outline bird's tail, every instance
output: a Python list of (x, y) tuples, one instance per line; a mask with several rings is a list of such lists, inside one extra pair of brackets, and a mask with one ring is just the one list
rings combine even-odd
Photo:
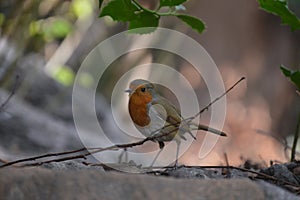
[(198, 125), (193, 123), (193, 124), (190, 125), (194, 125), (190, 128), (193, 130), (201, 130), (210, 132), (221, 136), (225, 136), (226, 138), (227, 134), (225, 132), (209, 127), (205, 125), (200, 124)]

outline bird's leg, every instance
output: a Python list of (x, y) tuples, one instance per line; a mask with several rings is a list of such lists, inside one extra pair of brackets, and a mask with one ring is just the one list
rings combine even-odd
[(196, 140), (196, 138), (189, 129), (188, 131), (187, 131), (194, 140)]
[(177, 146), (176, 149), (176, 158), (174, 166), (174, 168), (177, 168), (178, 166), (179, 153), (180, 145), (181, 141), (176, 141)]
[(158, 153), (156, 155), (150, 166), (151, 167), (154, 165), (158, 157), (162, 151), (165, 145), (164, 142), (160, 141), (157, 143), (159, 143), (159, 147), (160, 149)]
[(121, 153), (118, 158), (118, 163), (122, 163), (123, 157), (124, 156), (125, 157), (125, 161), (123, 162), (127, 163), (128, 161), (128, 155), (127, 148), (125, 148)]

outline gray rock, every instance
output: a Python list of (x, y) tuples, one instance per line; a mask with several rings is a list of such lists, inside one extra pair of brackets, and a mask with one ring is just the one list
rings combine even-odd
[(264, 181), (257, 181), (257, 182), (263, 189), (265, 196), (266, 199), (271, 199), (269, 200), (277, 199), (292, 200), (296, 200), (300, 198), (291, 193), (283, 189)]
[(83, 200), (86, 199), (160, 199), (216, 199), (266, 199), (264, 192), (258, 185), (248, 179), (227, 179), (209, 180), (187, 179), (179, 179), (168, 177), (157, 177), (149, 175), (135, 174), (130, 174), (111, 172), (104, 172), (100, 170), (52, 170), (37, 168), (36, 167), (23, 169), (9, 168), (0, 170), (0, 196), (4, 199), (77, 199)]
[(190, 168), (184, 167), (180, 167), (176, 169), (168, 169), (162, 173), (164, 174), (162, 175), (170, 176), (178, 178), (195, 178), (206, 179), (219, 178), (223, 178), (223, 175), (222, 175), (220, 170), (210, 170), (198, 168)]
[(57, 163), (57, 162), (46, 163), (41, 165), (42, 168), (50, 169), (55, 170), (80, 170), (89, 169), (91, 168), (104, 171), (103, 167), (101, 166), (92, 166), (86, 165), (79, 161), (73, 160), (75, 161), (69, 161), (61, 162)]
[(83, 170), (78, 170), (78, 163), (73, 162), (67, 170), (61, 170), (62, 168), (52, 167), (51, 170), (39, 167), (23, 168), (8, 168), (0, 170), (0, 193), (1, 199), (81, 199), (108, 199), (186, 199), (268, 199), (300, 199), (291, 193), (276, 186), (262, 181), (255, 182), (245, 178), (235, 179), (212, 179), (208, 180), (198, 179), (182, 179), (171, 177), (166, 177), (138, 174), (130, 174), (114, 172), (105, 172), (92, 167), (84, 169), (80, 167)]
[(174, 168), (168, 169), (163, 172), (162, 175), (175, 177), (178, 178), (194, 178), (207, 179), (226, 178), (247, 178), (248, 174), (244, 172), (234, 169), (229, 169), (227, 173), (226, 174), (222, 174), (222, 169), (207, 169), (199, 167), (200, 168), (194, 167), (189, 167), (181, 166), (175, 169)]
[(279, 179), (280, 180), (284, 180), (297, 185), (299, 182), (297, 181), (297, 177), (290, 171), (286, 165), (282, 165), (276, 164), (266, 169), (261, 170), (261, 172), (262, 172), (269, 175), (273, 176)]

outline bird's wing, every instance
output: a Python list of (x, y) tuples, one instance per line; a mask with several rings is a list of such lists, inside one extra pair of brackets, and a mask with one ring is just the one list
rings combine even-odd
[(163, 109), (158, 110), (158, 113), (163, 116), (167, 123), (167, 126), (171, 124), (178, 127), (180, 131), (181, 134), (180, 135), (181, 138), (186, 139), (183, 135), (186, 131), (187, 132), (195, 139), (195, 136), (192, 134), (190, 129), (189, 128), (188, 124), (182, 124), (182, 118), (178, 109), (166, 99), (160, 96), (158, 97), (160, 98), (154, 98), (151, 103), (151, 105), (157, 105), (157, 104), (163, 107)]
[(159, 114), (163, 114), (167, 116), (164, 116), (164, 119), (166, 119), (166, 121), (173, 124), (176, 123), (180, 123), (182, 118), (181, 119), (180, 112), (173, 104), (172, 104), (166, 99), (164, 97), (158, 96), (160, 97), (155, 98), (151, 101), (151, 105), (155, 105), (157, 104), (162, 106), (163, 108), (163, 113), (161, 109), (160, 108)]
[[(151, 105), (155, 105), (158, 104), (161, 109), (156, 109), (158, 114), (160, 115), (162, 119), (163, 119), (170, 124), (173, 124), (181, 127), (178, 128), (181, 130), (182, 134), (179, 135), (183, 138), (184, 138), (183, 134), (186, 132), (190, 134), (194, 139), (196, 139), (194, 135), (190, 132), (193, 130), (204, 130), (222, 136), (226, 136), (226, 133), (223, 132), (207, 126), (199, 124), (200, 125), (196, 125), (193, 123), (187, 123), (186, 121), (182, 121), (183, 119), (181, 115), (180, 116), (180, 111), (172, 104), (166, 99), (163, 97), (159, 96), (158, 98), (154, 98), (151, 103)], [(196, 127), (191, 128), (190, 125), (195, 125)]]

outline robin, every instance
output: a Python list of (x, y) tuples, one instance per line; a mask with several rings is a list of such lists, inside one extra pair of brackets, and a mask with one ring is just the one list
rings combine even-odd
[(168, 142), (174, 140), (177, 144), (176, 157), (175, 166), (177, 166), (179, 150), (181, 139), (186, 140), (185, 133), (190, 134), (196, 140), (195, 136), (190, 132), (193, 130), (201, 130), (208, 131), (215, 134), (222, 136), (227, 136), (224, 132), (214, 129), (204, 125), (196, 125), (195, 123), (184, 120), (180, 114), (180, 112), (170, 101), (158, 94), (155, 88), (155, 84), (143, 79), (136, 79), (130, 83), (129, 89), (125, 91), (129, 93), (129, 102), (128, 107), (130, 116), (136, 128), (146, 137), (150, 137), (155, 136), (154, 142), (158, 142), (160, 150), (154, 159), (151, 165), (152, 167), (155, 162), (164, 147), (164, 142)]

